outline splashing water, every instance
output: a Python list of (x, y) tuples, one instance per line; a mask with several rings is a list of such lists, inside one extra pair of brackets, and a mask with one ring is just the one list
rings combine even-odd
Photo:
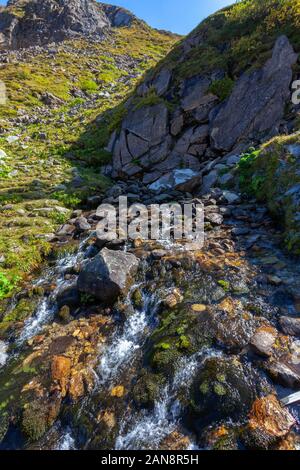
[(3, 367), (6, 363), (8, 356), (7, 350), (8, 348), (7, 344), (2, 341), (0, 341), (0, 368)]
[[(113, 381), (117, 376), (121, 369), (129, 362), (136, 351), (141, 348), (144, 340), (144, 334), (145, 330), (152, 322), (158, 307), (156, 296), (143, 293), (143, 307), (142, 311), (135, 311), (125, 322), (121, 335), (117, 330), (112, 339), (111, 343), (102, 355), (98, 371), (100, 384), (106, 384)], [(138, 287), (134, 285), (129, 294), (128, 299), (130, 298), (130, 293)]]
[(34, 315), (26, 320), (21, 334), (17, 340), (17, 344), (20, 345), (37, 334), (43, 326), (49, 322), (53, 318), (54, 314), (54, 309), (50, 307), (49, 303), (47, 299), (43, 299)]
[[(188, 358), (184, 358), (179, 365), (178, 370), (174, 377), (172, 384), (167, 385), (163, 390), (159, 398), (155, 403), (154, 409), (150, 412), (144, 411), (133, 417), (131, 429), (127, 432), (128, 426), (128, 422), (124, 421), (121, 426), (120, 434), (117, 438), (115, 448), (118, 450), (136, 450), (149, 448), (153, 449), (158, 448), (161, 441), (175, 430), (180, 423), (180, 417), (182, 409), (181, 404), (177, 397), (179, 391), (182, 387), (187, 388), (190, 384), (194, 376), (196, 371), (208, 357), (217, 356), (222, 355), (213, 350), (207, 349)], [(191, 443), (190, 449), (196, 449), (195, 445)]]
[(57, 285), (50, 298), (44, 297), (33, 315), (25, 321), (23, 329), (16, 343), (20, 346), (26, 341), (38, 334), (41, 329), (53, 319), (56, 311), (55, 300), (58, 294), (64, 289), (71, 285), (72, 281), (65, 281), (64, 276), (65, 271), (76, 264), (79, 260), (83, 253), (82, 248), (83, 242), (79, 247), (79, 251), (75, 254), (68, 254), (58, 260), (54, 269), (50, 270), (36, 282), (35, 286), (41, 285), (47, 281), (51, 280), (55, 275), (57, 276), (56, 283)]
[(76, 450), (75, 443), (75, 441), (71, 433), (70, 429), (67, 429), (63, 434), (60, 439), (56, 450), (63, 451), (67, 451)]

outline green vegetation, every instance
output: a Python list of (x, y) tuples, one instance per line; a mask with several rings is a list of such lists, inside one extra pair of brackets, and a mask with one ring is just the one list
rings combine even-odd
[(153, 106), (162, 102), (163, 102), (163, 99), (158, 96), (155, 89), (151, 88), (145, 96), (141, 98), (135, 98), (135, 109), (138, 109), (149, 106)]
[(266, 202), (271, 212), (285, 229), (285, 245), (288, 250), (295, 254), (300, 255), (300, 240), (299, 199), (300, 171), (299, 161), (293, 156), (289, 150), (290, 146), (299, 145), (299, 133), (289, 136), (281, 136), (273, 139), (257, 150), (251, 149), (248, 153), (244, 155), (239, 164), (240, 183), (243, 191), (251, 195), (256, 197), (259, 201)]
[(83, 80), (80, 84), (80, 86), (81, 90), (87, 93), (93, 93), (97, 92), (98, 88), (98, 87), (97, 83), (92, 80), (88, 79), (87, 80)]
[(265, 176), (261, 175), (253, 175), (253, 166), (255, 162), (261, 153), (260, 149), (256, 150), (252, 147), (248, 152), (243, 155), (239, 163), (240, 185), (242, 190), (252, 195), (256, 196), (261, 185), (261, 188), (265, 181)]
[(10, 294), (10, 293), (13, 289), (15, 285), (18, 280), (19, 279), (15, 277), (12, 281), (7, 278), (4, 274), (0, 272), (0, 300), (6, 297), (6, 296)]
[[(0, 108), (0, 117), (15, 116), (19, 109), (31, 109), (37, 106), (41, 106), (41, 96), (46, 91), (65, 101), (70, 106), (74, 105), (74, 99), (71, 92), (75, 87), (89, 93), (105, 90), (105, 87), (114, 84), (116, 88), (114, 93), (118, 95), (117, 99), (113, 98), (103, 99), (99, 111), (113, 107), (132, 90), (137, 80), (129, 80), (126, 84), (117, 82), (120, 78), (129, 76), (127, 70), (119, 66), (118, 58), (126, 55), (138, 60), (138, 66), (129, 72), (142, 76), (146, 69), (156, 64), (158, 60), (162, 59), (178, 39), (178, 36), (166, 34), (153, 30), (145, 25), (135, 24), (130, 28), (120, 28), (113, 31), (113, 37), (99, 43), (89, 42), (85, 40), (67, 41), (57, 47), (58, 51), (51, 61), (46, 53), (35, 54), (29, 61), (13, 61), (0, 69), (0, 78), (7, 86), (9, 102)], [(87, 49), (90, 54), (84, 55), (79, 52)], [(92, 69), (95, 72), (86, 72)]]
[[(198, 74), (220, 69), (224, 70), (230, 78), (234, 79), (243, 72), (251, 68), (261, 66), (270, 56), (276, 38), (281, 34), (286, 34), (297, 51), (300, 50), (299, 26), (300, 22), (300, 0), (242, 0), (213, 14), (201, 23), (187, 38), (192, 38), (199, 38), (198, 45), (196, 39), (194, 45), (186, 52), (184, 61), (178, 61), (178, 57), (182, 56), (183, 52), (182, 42), (170, 53), (168, 57), (159, 64), (158, 68), (163, 68), (167, 65), (174, 70), (174, 75), (178, 82), (183, 79)], [(226, 90), (229, 85), (229, 81), (224, 84)]]
[(224, 78), (223, 79), (214, 81), (211, 85), (209, 91), (220, 98), (221, 102), (227, 99), (230, 95), (233, 89), (234, 85), (234, 81), (230, 78), (228, 76)]
[(227, 292), (230, 290), (230, 283), (227, 281), (223, 280), (219, 280), (218, 283), (223, 289), (226, 293)]
[(199, 322), (200, 317), (195, 318), (195, 316), (187, 305), (182, 305), (171, 311), (167, 310), (162, 313), (158, 327), (154, 331), (151, 337), (151, 345), (149, 353), (150, 364), (155, 371), (166, 376), (171, 375), (181, 357), (186, 355), (190, 355), (201, 347), (209, 346), (211, 344), (210, 335), (202, 327)]
[[(16, 306), (3, 315), (0, 322), (0, 339), (7, 339), (12, 332), (16, 333), (16, 324), (20, 325), (29, 317), (33, 314), (37, 306), (39, 298), (36, 296), (24, 298), (19, 301)], [(12, 284), (12, 289), (14, 286)], [(10, 290), (8, 294), (12, 291)]]
[(24, 433), (29, 440), (34, 442), (44, 435), (49, 425), (48, 420), (47, 409), (41, 402), (36, 401), (28, 403), (25, 408), (23, 414), (22, 425), (22, 429)]
[[(18, 280), (26, 280), (52, 250), (51, 238), (58, 227), (65, 222), (69, 213), (63, 211), (64, 207), (71, 209), (86, 204), (88, 196), (101, 195), (111, 183), (100, 172), (100, 166), (111, 162), (111, 154), (105, 149), (112, 131), (119, 128), (126, 113), (124, 102), (147, 68), (151, 67), (169, 51), (178, 37), (153, 30), (145, 25), (135, 24), (130, 28), (119, 28), (112, 32), (113, 37), (98, 43), (80, 39), (66, 41), (56, 46), (57, 52), (50, 60), (47, 52), (41, 52), (16, 59), (12, 51), (12, 60), (0, 69), (0, 79), (7, 85), (8, 103), (0, 108), (0, 126), (11, 135), (18, 135), (18, 141), (9, 144), (4, 135), (0, 136), (0, 149), (5, 151), (7, 157), (0, 169), (0, 255), (4, 260), (0, 265), (0, 299), (12, 293), (14, 287), (18, 287)], [(37, 121), (14, 129), (6, 118), (15, 117), (20, 113), (37, 116)], [(43, 98), (44, 93), (50, 93), (60, 100), (50, 111), (49, 116), (40, 115), (37, 107), (44, 107)], [(138, 65), (129, 71), (136, 78), (128, 78), (127, 57), (133, 57)], [(86, 96), (75, 97), (78, 92), (84, 92)]]

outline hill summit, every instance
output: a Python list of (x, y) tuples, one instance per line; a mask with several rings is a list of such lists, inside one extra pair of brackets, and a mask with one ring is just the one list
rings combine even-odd
[(121, 8), (99, 3), (94, 0), (45, 0), (41, 2), (37, 0), (10, 0), (7, 5), (0, 13), (0, 47), (7, 49), (16, 49), (45, 44), (79, 36), (101, 38), (112, 27), (130, 26), (135, 16), (129, 12)]

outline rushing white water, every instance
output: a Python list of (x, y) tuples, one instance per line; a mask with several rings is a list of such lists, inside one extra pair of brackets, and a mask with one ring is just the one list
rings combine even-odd
[(56, 311), (55, 300), (60, 291), (68, 287), (72, 281), (65, 281), (64, 276), (66, 270), (75, 265), (79, 260), (82, 255), (82, 250), (80, 245), (79, 251), (75, 254), (68, 254), (58, 260), (54, 269), (50, 270), (36, 282), (35, 286), (42, 285), (46, 282), (56, 277), (56, 287), (50, 297), (43, 297), (34, 314), (25, 321), (23, 329), (17, 341), (17, 345), (21, 345), (28, 340), (40, 332), (43, 327), (53, 319)]
[[(99, 378), (99, 383), (104, 384), (112, 382), (117, 376), (119, 372), (125, 365), (129, 363), (132, 357), (137, 350), (140, 349), (143, 343), (145, 330), (152, 322), (157, 310), (158, 304), (155, 295), (143, 294), (143, 310), (137, 310), (126, 319), (121, 335), (118, 329), (112, 339), (111, 343), (103, 353), (98, 370)], [(137, 286), (136, 286), (131, 289), (132, 292)]]
[[(178, 397), (178, 393), (180, 389), (188, 387), (192, 381), (196, 371), (207, 358), (220, 354), (213, 350), (207, 349), (188, 358), (184, 358), (179, 365), (177, 371), (171, 384), (168, 384), (163, 390), (155, 404), (154, 408), (151, 412), (143, 411), (132, 418), (130, 427), (128, 431), (128, 423), (126, 420), (122, 423), (120, 433), (116, 441), (115, 449), (120, 450), (136, 450), (148, 448), (154, 449), (157, 448), (162, 440), (179, 427), (182, 408)], [(190, 449), (195, 449), (195, 446), (192, 442)]]
[(67, 451), (76, 450), (75, 443), (75, 441), (69, 429), (67, 429), (62, 435), (59, 441), (58, 446), (56, 450), (63, 451)]
[(7, 344), (2, 341), (0, 341), (0, 368), (3, 367), (6, 363), (8, 356), (7, 350), (8, 348)]
[(50, 307), (48, 300), (44, 298), (38, 307), (35, 314), (29, 318), (25, 321), (23, 329), (18, 339), (17, 344), (23, 344), (27, 340), (36, 335), (44, 325), (48, 323), (53, 317), (54, 313), (54, 309)]

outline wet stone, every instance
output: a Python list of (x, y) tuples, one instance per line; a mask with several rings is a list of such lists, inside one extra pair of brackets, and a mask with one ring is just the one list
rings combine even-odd
[(283, 408), (277, 399), (274, 395), (270, 395), (263, 398), (257, 399), (253, 405), (249, 417), (248, 426), (247, 424), (245, 439), (247, 447), (267, 450), (274, 445), (287, 436), (290, 431), (295, 424), (295, 420), (288, 410)]
[(295, 336), (299, 336), (300, 338), (300, 318), (285, 317), (281, 317), (279, 321), (280, 326), (283, 332), (288, 335)]
[(261, 326), (255, 333), (251, 339), (250, 344), (256, 353), (264, 357), (268, 357), (272, 356), (273, 352), (273, 348), (278, 334), (276, 329), (271, 327)]
[(288, 354), (282, 357), (278, 361), (274, 360), (265, 365), (266, 370), (274, 381), (286, 387), (298, 389), (300, 385), (300, 357), (295, 353), (291, 353), (293, 354)]

